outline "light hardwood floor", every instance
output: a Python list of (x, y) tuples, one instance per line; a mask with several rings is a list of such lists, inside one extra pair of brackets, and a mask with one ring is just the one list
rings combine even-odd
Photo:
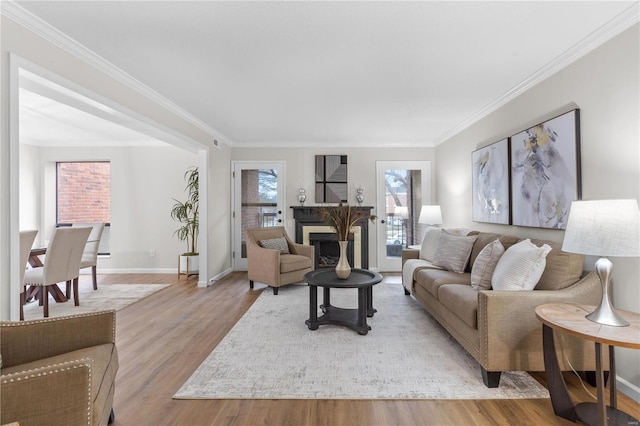
[[(196, 288), (197, 277), (179, 278), (174, 274), (124, 274), (99, 276), (99, 285), (131, 283), (171, 283), (170, 287), (119, 311), (117, 315), (117, 339), (120, 367), (117, 377), (114, 408), (116, 419), (114, 426), (127, 425), (399, 425), (547, 425), (572, 423), (554, 416), (550, 402), (546, 399), (518, 400), (228, 400), (173, 400), (172, 396), (190, 376), (255, 300), (264, 288), (257, 283), (255, 291), (250, 291), (246, 274), (237, 272), (207, 288)], [(574, 376), (568, 372), (565, 376), (575, 401), (585, 401), (591, 398)], [(636, 417), (640, 417), (640, 404), (620, 393), (618, 407)], [(532, 373), (535, 378), (545, 385), (544, 373)], [(589, 391), (595, 395), (595, 389), (586, 384)]]

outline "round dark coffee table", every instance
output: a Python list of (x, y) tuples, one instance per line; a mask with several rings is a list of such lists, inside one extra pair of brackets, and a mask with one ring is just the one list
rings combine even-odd
[[(374, 315), (372, 286), (382, 281), (383, 277), (379, 273), (363, 269), (352, 269), (348, 279), (338, 279), (334, 269), (318, 269), (305, 274), (304, 280), (309, 284), (310, 317), (305, 323), (310, 330), (316, 330), (319, 326), (328, 324), (345, 326), (354, 330), (361, 335), (366, 335), (371, 328), (367, 323), (366, 318)], [(353, 288), (358, 289), (358, 309), (348, 309), (332, 306), (330, 302), (330, 288)], [(324, 313), (319, 319), (317, 315), (317, 287), (323, 287), (324, 298), (323, 303), (320, 307)]]

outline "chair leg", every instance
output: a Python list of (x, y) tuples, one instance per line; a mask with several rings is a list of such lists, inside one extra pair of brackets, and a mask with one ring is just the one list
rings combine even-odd
[(49, 286), (41, 286), (42, 290), (41, 297), (43, 301), (43, 310), (44, 316), (45, 318), (49, 317), (49, 305), (48, 301), (49, 297)]
[(252, 280), (249, 281), (250, 287), (250, 289), (254, 289), (254, 281)]
[(71, 289), (72, 281), (70, 280), (68, 281), (66, 281), (66, 293), (65, 295), (67, 299), (70, 299), (71, 297)]
[(73, 281), (74, 304), (75, 306), (79, 306), (79, 277), (76, 277)]
[(97, 290), (97, 266), (95, 265), (93, 267), (92, 265), (92, 270), (93, 288), (95, 290)]
[(278, 295), (278, 292), (279, 288), (277, 287), (272, 287), (273, 291), (274, 296), (275, 295)]

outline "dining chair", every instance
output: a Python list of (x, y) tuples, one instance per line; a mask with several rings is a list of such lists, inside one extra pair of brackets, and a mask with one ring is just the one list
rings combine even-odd
[[(74, 227), (91, 227), (92, 229), (85, 246), (80, 264), (80, 269), (91, 267), (92, 271), (93, 289), (97, 291), (97, 259), (101, 237), (105, 227), (105, 223), (76, 223), (71, 226)], [(69, 297), (69, 286), (68, 284), (67, 289), (67, 297)]]
[(43, 304), (44, 318), (49, 316), (48, 302), (49, 286), (62, 282), (73, 281), (75, 307), (79, 305), (78, 288), (78, 279), (81, 260), (85, 245), (91, 231), (89, 227), (66, 227), (54, 229), (48, 245), (43, 266), (26, 270), (24, 281), (25, 285), (40, 286), (40, 299)]
[(23, 307), (25, 303), (25, 287), (24, 280), (25, 272), (31, 249), (36, 236), (38, 232), (37, 230), (27, 230), (25, 231), (20, 231), (20, 305), (20, 321), (24, 320), (24, 312)]

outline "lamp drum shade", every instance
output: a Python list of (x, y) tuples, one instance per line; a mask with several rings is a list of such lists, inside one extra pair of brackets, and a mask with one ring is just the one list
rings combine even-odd
[(423, 205), (421, 208), (420, 215), (417, 223), (433, 225), (438, 225), (442, 224), (442, 219), (441, 210), (439, 205)]
[(562, 248), (566, 252), (607, 257), (635, 257), (640, 256), (640, 211), (636, 200), (608, 200), (574, 201), (572, 204), (565, 232)]

